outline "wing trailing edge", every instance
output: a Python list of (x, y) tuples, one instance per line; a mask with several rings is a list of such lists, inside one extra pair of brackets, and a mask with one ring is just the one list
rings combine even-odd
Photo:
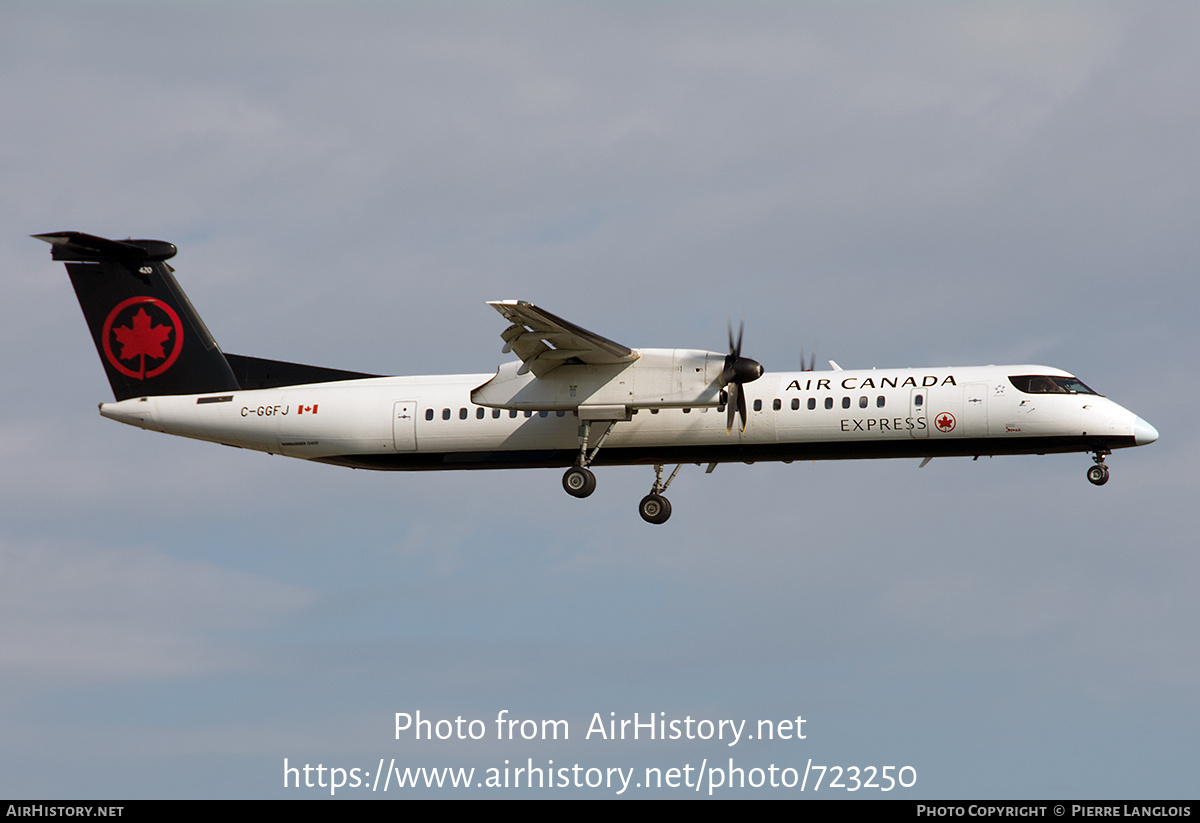
[(488, 303), (512, 324), (500, 335), (505, 343), (503, 351), (515, 353), (522, 360), (521, 375), (532, 371), (538, 378), (565, 364), (615, 365), (632, 363), (638, 359), (638, 353), (630, 348), (574, 324), (526, 301), (507, 300)]

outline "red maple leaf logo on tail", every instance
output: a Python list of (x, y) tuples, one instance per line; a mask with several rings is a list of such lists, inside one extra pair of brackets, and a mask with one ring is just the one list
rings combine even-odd
[[(178, 314), (169, 304), (151, 296), (136, 296), (123, 301), (113, 308), (106, 319), (101, 332), (101, 348), (108, 363), (120, 373), (138, 380), (146, 380), (156, 377), (169, 369), (179, 357), (183, 342), (183, 326)], [(132, 369), (121, 361), (136, 360)]]
[(173, 331), (172, 326), (162, 325), (153, 325), (151, 319), (144, 308), (139, 308), (129, 327), (114, 327), (113, 332), (122, 348), (119, 359), (126, 360), (141, 356), (139, 365), (140, 379), (144, 379), (146, 369), (145, 364), (146, 356), (159, 361), (167, 356), (162, 347)]

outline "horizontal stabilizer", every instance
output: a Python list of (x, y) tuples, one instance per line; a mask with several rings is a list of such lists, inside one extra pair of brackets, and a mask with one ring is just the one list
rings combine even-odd
[(92, 261), (119, 260), (129, 262), (152, 262), (163, 261), (175, 256), (177, 249), (175, 245), (164, 241), (127, 239), (122, 242), (83, 233), (69, 231), (30, 235), (52, 245), (52, 259), (59, 261)]

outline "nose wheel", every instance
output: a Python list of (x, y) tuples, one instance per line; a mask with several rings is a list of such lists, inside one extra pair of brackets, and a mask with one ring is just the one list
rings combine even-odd
[(1093, 454), (1094, 465), (1088, 468), (1087, 473), (1087, 477), (1088, 481), (1097, 486), (1101, 486), (1108, 482), (1109, 478), (1109, 468), (1104, 462), (1104, 457), (1111, 452), (1098, 450)]

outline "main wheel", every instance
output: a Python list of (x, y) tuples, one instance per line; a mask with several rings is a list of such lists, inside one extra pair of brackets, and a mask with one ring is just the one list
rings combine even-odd
[(588, 469), (576, 466), (567, 470), (563, 477), (562, 483), (565, 491), (573, 497), (584, 498), (592, 494), (596, 487), (596, 479), (593, 473)]
[(639, 515), (647, 522), (653, 524), (661, 524), (666, 522), (671, 514), (671, 507), (669, 501), (663, 496), (652, 493), (643, 498), (639, 505)]
[(1107, 466), (1102, 464), (1097, 464), (1090, 467), (1087, 471), (1087, 477), (1090, 482), (1097, 486), (1101, 486), (1108, 482), (1109, 476), (1109, 470)]

